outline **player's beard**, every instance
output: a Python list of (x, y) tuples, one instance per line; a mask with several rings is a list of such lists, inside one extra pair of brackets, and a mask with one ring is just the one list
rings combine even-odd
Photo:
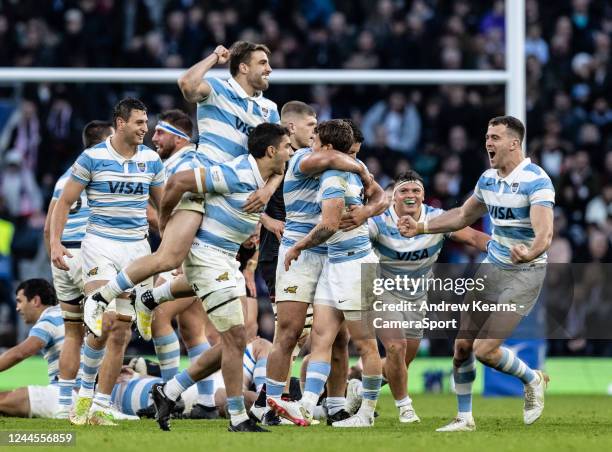
[(257, 91), (264, 91), (268, 89), (269, 85), (269, 81), (264, 79), (262, 74), (260, 74), (249, 79), (249, 84)]

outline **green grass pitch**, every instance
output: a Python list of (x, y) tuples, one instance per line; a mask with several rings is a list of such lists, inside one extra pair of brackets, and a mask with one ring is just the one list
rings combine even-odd
[[(76, 445), (68, 450), (79, 451), (187, 452), (191, 450), (224, 451), (317, 451), (425, 451), (519, 451), (612, 450), (612, 412), (609, 398), (604, 396), (584, 396), (552, 395), (547, 398), (544, 416), (533, 426), (525, 426), (522, 421), (522, 399), (474, 397), (474, 410), (477, 432), (436, 434), (435, 429), (449, 421), (456, 409), (454, 397), (449, 395), (417, 395), (413, 397), (415, 408), (423, 421), (418, 425), (402, 425), (397, 421), (395, 408), (390, 395), (383, 395), (379, 405), (380, 414), (373, 428), (338, 430), (324, 425), (302, 428), (291, 426), (274, 427), (268, 434), (249, 434), (227, 433), (227, 420), (209, 421), (173, 420), (171, 433), (160, 431), (153, 420), (122, 422), (118, 427), (72, 427), (66, 421), (30, 419), (0, 418), (0, 431), (24, 430), (71, 431), (76, 432)], [(32, 450), (59, 450), (68, 446), (55, 447), (32, 447)], [(30, 447), (20, 447), (16, 450), (29, 450)]]

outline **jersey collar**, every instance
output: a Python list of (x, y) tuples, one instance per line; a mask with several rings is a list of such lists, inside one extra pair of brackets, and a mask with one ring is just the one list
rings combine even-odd
[(256, 179), (257, 185), (258, 188), (262, 188), (265, 184), (265, 182), (262, 177), (255, 159), (250, 153), (247, 157), (249, 164), (250, 164)]
[[(393, 203), (392, 203), (389, 209), (391, 217), (394, 223), (397, 224), (399, 220), (399, 217), (394, 207)], [(417, 218), (417, 222), (420, 222), (424, 217), (426, 213), (425, 212), (426, 208), (424, 203), (423, 202), (421, 206), (421, 210), (418, 220)]]
[(495, 173), (497, 179), (501, 182), (505, 182), (510, 185), (515, 182), (523, 168), (531, 163), (530, 158), (524, 158), (512, 171), (510, 174), (503, 178), (499, 176), (498, 172)]
[(112, 157), (116, 160), (122, 165), (126, 162), (129, 161), (133, 161), (138, 154), (139, 152), (139, 147), (137, 147), (137, 150), (133, 157), (127, 159), (119, 154), (114, 148), (111, 143), (111, 138), (115, 135), (110, 135), (106, 140), (106, 145), (108, 150)]
[(195, 150), (195, 148), (193, 144), (188, 144), (180, 149), (164, 161), (164, 165), (167, 167), (173, 163), (177, 161), (187, 152), (191, 150)]
[(232, 78), (227, 79), (229, 84), (241, 98), (246, 99), (250, 99), (255, 101), (259, 100), (263, 97), (263, 93), (261, 91), (257, 91), (254, 96), (249, 96), (237, 81), (232, 77)]

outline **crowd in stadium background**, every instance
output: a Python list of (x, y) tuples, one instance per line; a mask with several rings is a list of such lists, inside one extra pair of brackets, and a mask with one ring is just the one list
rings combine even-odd
[[(0, 67), (190, 67), (220, 43), (228, 45), (239, 38), (264, 43), (272, 49), (271, 68), (422, 69), (504, 69), (503, 1), (381, 0), (376, 2), (332, 0), (289, 1), (93, 0), (42, 2), (37, 1), (0, 1)], [(549, 253), (549, 262), (609, 262), (612, 254), (612, 129), (610, 41), (612, 37), (612, 8), (604, 2), (584, 0), (548, 2), (526, 1), (527, 107), (527, 156), (541, 165), (551, 177), (556, 187), (555, 237)], [(484, 130), (489, 117), (503, 113), (504, 93), (500, 86), (285, 86), (277, 84), (273, 81), (266, 95), (280, 106), (293, 98), (309, 102), (316, 108), (319, 120), (350, 116), (362, 126), (366, 141), (360, 155), (383, 188), (400, 172), (412, 166), (426, 179), (426, 200), (431, 205), (448, 208), (458, 205), (471, 190), (487, 163), (484, 147)], [(82, 149), (80, 133), (83, 125), (91, 119), (105, 119), (115, 101), (128, 94), (141, 98), (148, 107), (152, 127), (157, 113), (175, 106), (192, 112), (175, 85), (26, 84), (17, 97), (12, 86), (0, 86), (0, 224), (14, 226), (12, 246), (0, 244), (0, 334), (9, 339), (14, 333), (13, 281), (50, 273), (41, 237), (45, 213), (56, 178), (71, 164)], [(576, 341), (562, 345), (556, 352), (582, 354), (594, 351), (588, 342)], [(476, 259), (461, 248), (448, 248), (442, 260), (457, 262)], [(590, 314), (582, 310), (567, 322), (581, 322)]]

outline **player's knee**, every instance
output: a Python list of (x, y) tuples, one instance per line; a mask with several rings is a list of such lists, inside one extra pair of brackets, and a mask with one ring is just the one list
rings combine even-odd
[(391, 340), (384, 343), (387, 359), (404, 361), (406, 353), (406, 343), (402, 340)]
[(297, 321), (294, 319), (285, 319), (277, 323), (276, 340), (279, 345), (284, 349), (293, 349), (301, 335), (303, 328), (303, 322)]
[(462, 360), (467, 359), (472, 352), (473, 345), (472, 342), (464, 339), (459, 339), (455, 341), (454, 354), (455, 359)]
[(371, 340), (355, 340), (354, 343), (356, 349), (359, 355), (364, 359), (370, 356), (378, 353), (376, 342)]
[(234, 349), (244, 349), (246, 346), (246, 330), (244, 325), (237, 325), (224, 332), (221, 334), (224, 346), (230, 347)]
[(159, 268), (159, 272), (168, 271), (178, 268), (182, 264), (184, 257), (180, 255), (174, 250), (165, 247), (161, 247), (157, 252), (152, 255), (155, 257), (155, 265)]
[(492, 364), (495, 359), (495, 350), (485, 344), (481, 343), (474, 343), (474, 355), (477, 360), (485, 364)]

